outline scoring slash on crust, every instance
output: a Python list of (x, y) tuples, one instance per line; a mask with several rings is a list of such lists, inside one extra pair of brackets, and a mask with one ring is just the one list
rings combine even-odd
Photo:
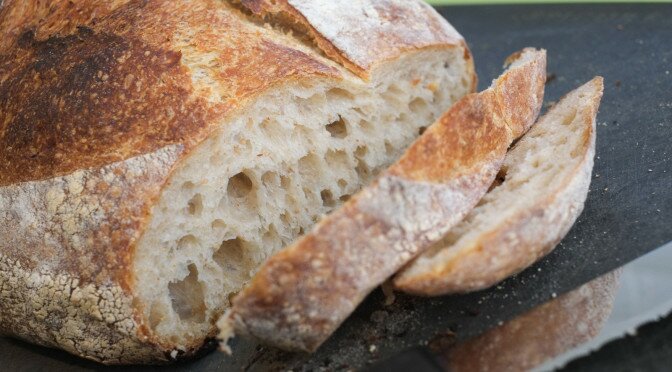
[(522, 270), (550, 252), (567, 233), (583, 209), (591, 179), (596, 138), (595, 121), (603, 90), (603, 79), (598, 77), (568, 94), (547, 113), (508, 153), (497, 182), (475, 209), (440, 242), (420, 256), (394, 279), (395, 287), (411, 294), (434, 295), (468, 292), (489, 287)]
[(466, 215), (483, 196), (495, 178), (510, 144), (534, 123), (541, 107), (545, 80), (546, 52), (528, 48), (512, 56), (508, 70), (485, 91), (467, 96), (458, 102), (433, 125), (407, 151), (398, 162), (384, 172), (369, 186), (354, 196), (342, 207), (320, 221), (314, 229), (291, 246), (281, 251), (264, 264), (252, 281), (233, 301), (232, 309), (219, 322), (221, 337), (225, 342), (237, 332), (249, 335), (265, 343), (286, 349), (312, 351), (319, 347), (371, 291), (405, 264), (436, 242)]

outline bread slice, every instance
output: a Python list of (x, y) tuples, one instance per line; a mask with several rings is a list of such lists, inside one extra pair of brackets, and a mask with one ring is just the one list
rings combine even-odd
[(343, 206), (322, 219), (312, 231), (268, 260), (245, 289), (234, 298), (232, 310), (219, 322), (222, 339), (229, 339), (235, 331), (255, 337), (263, 342), (286, 349), (312, 351), (319, 347), (359, 304), (367, 294), (414, 257), (440, 238), (453, 226), (460, 221), (484, 194), (494, 178), (512, 141), (529, 128), (536, 119), (542, 103), (545, 78), (545, 51), (527, 49), (512, 56), (510, 68), (486, 90), (463, 98), (417, 140), (394, 165), (385, 171), (370, 185), (355, 195)]
[(508, 153), (493, 189), (481, 200), (476, 208), (440, 242), (420, 256), (394, 278), (394, 286), (406, 292), (422, 295), (436, 295), (474, 291), (489, 287), (527, 267), (552, 250), (568, 231), (582, 211), (590, 183), (595, 149), (595, 120), (603, 90), (602, 77), (596, 78), (567, 95), (552, 108)]
[[(155, 363), (193, 356), (209, 337), (216, 336), (215, 322), (229, 306), (229, 297), (239, 291), (263, 261), (308, 229), (400, 156), (413, 140), (451, 105), (476, 87), (473, 61), (463, 38), (433, 9), (420, 0), (335, 2), (326, 0), (284, 3), (293, 13), (282, 20), (310, 27), (310, 32), (245, 11), (236, 2), (219, 0), (131, 1), (4, 0), (0, 6), (0, 292), (0, 332), (106, 363)], [(336, 8), (348, 20), (319, 16)], [(334, 26), (349, 32), (330, 32)]]

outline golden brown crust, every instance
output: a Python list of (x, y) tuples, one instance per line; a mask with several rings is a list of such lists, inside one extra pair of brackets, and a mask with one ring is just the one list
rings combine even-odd
[(595, 119), (599, 107), (603, 87), (602, 78), (598, 77), (571, 93), (575, 95), (581, 93), (585, 95), (580, 105), (575, 108), (583, 125), (580, 133), (581, 143), (574, 155), (576, 164), (567, 177), (555, 180), (547, 188), (546, 193), (532, 203), (529, 208), (503, 219), (491, 229), (485, 231), (457, 253), (444, 255), (438, 254), (422, 262), (416, 261), (395, 277), (394, 281), (396, 288), (408, 293), (427, 296), (433, 296), (474, 291), (489, 287), (522, 270), (550, 252), (568, 232), (582, 211), (589, 188), (595, 150)]
[(138, 335), (142, 323), (137, 321), (132, 306), (132, 283), (128, 283), (133, 242), (138, 238), (152, 202), (159, 194), (163, 181), (182, 151), (181, 146), (173, 146), (153, 153), (110, 165), (94, 171), (81, 170), (62, 177), (7, 186), (0, 189), (0, 334), (15, 335), (39, 344), (61, 348), (92, 359), (113, 363), (165, 359), (163, 349), (144, 342)]
[[(323, 52), (329, 57), (363, 78), (368, 79), (371, 71), (376, 65), (388, 60), (397, 58), (405, 52), (419, 49), (435, 47), (457, 46), (465, 48), (465, 58), (473, 70), (473, 62), (462, 36), (428, 5), (419, 0), (372, 0), (362, 4), (324, 0), (231, 0), (235, 3), (239, 3), (253, 14), (268, 21), (277, 22), (283, 26), (296, 30), (306, 36)], [(475, 90), (475, 75), (473, 81)]]
[[(168, 360), (173, 346), (154, 339), (136, 308), (131, 277), (134, 248), (149, 219), (150, 210), (174, 169), (188, 156), (194, 147), (254, 98), (281, 84), (352, 79), (343, 68), (290, 36), (256, 24), (225, 2), (210, 0), (193, 1), (125, 0), (99, 2), (88, 0), (6, 0), (0, 6), (0, 198), (0, 315), (0, 332), (49, 346), (60, 347), (82, 356), (109, 363), (159, 362)], [(463, 47), (439, 41), (434, 48)], [(201, 345), (193, 345), (179, 356), (191, 355)], [(35, 300), (26, 287), (40, 294)], [(84, 290), (86, 301), (74, 294)]]
[[(508, 147), (513, 140), (511, 127), (529, 127), (536, 117), (525, 116), (526, 123), (511, 122), (509, 111), (538, 112), (541, 100), (531, 99), (545, 83), (545, 76), (531, 80), (526, 77), (530, 72), (545, 64), (545, 52), (528, 50), (524, 62), (510, 70), (487, 91), (467, 96), (457, 103), (417, 141), (413, 144), (397, 163), (388, 169), (371, 185), (353, 197), (341, 208), (323, 219), (313, 231), (266, 262), (249, 285), (234, 299), (232, 310), (220, 323), (221, 328), (228, 331), (233, 326), (238, 331), (284, 349), (315, 351), (356, 307), (367, 294), (414, 257), (439, 239), (471, 209), (487, 190), (498, 170)], [(505, 91), (519, 100), (504, 99), (498, 96), (503, 93), (500, 83), (508, 84), (517, 77), (528, 83), (511, 85), (512, 89), (525, 89), (521, 91)], [(509, 105), (501, 108), (500, 103)]]
[(599, 333), (611, 312), (620, 275), (620, 269), (592, 281), (577, 289), (544, 304), (484, 334), (444, 352), (441, 359), (447, 370), (458, 372), (463, 371), (526, 371), (538, 366), (543, 362), (591, 339)]
[(72, 1), (37, 1), (15, 0), (5, 0), (0, 2), (0, 45), (0, 54), (4, 54), (3, 50), (8, 51), (14, 45), (21, 34), (28, 30), (32, 30), (38, 40), (44, 40), (52, 36), (73, 34), (78, 27), (90, 25), (119, 7), (129, 2), (129, 0), (88, 1), (84, 0)]
[[(64, 175), (78, 169), (94, 168), (150, 152), (172, 144), (181, 144), (188, 149), (201, 141), (224, 114), (247, 97), (257, 94), (285, 79), (321, 75), (339, 76), (337, 71), (303, 52), (277, 42), (269, 37), (249, 38), (244, 26), (244, 20), (214, 3), (196, 7), (176, 2), (133, 2), (116, 10), (98, 21), (94, 28), (80, 27), (68, 36), (51, 36), (45, 40), (38, 40), (30, 29), (22, 33), (16, 46), (0, 59), (0, 186)], [(195, 94), (192, 66), (183, 59), (196, 58), (203, 49), (218, 54), (233, 62), (215, 71), (223, 101), (216, 104), (206, 102), (203, 94)], [(210, 33), (197, 33), (190, 41), (191, 49), (188, 53), (177, 38), (180, 32), (192, 32), (200, 25), (209, 25)], [(237, 33), (228, 33), (228, 41), (216, 36), (240, 25)]]
[(63, 37), (52, 37), (44, 41), (37, 41), (31, 30), (23, 34), (15, 51), (0, 59), (1, 73), (5, 78), (0, 85), (0, 149), (0, 186), (61, 176), (79, 169), (95, 168), (153, 151), (172, 144), (186, 141), (206, 127), (205, 105), (197, 100), (190, 100), (189, 78), (180, 63), (181, 56), (179, 52), (155, 49), (138, 40), (80, 27), (75, 34)]

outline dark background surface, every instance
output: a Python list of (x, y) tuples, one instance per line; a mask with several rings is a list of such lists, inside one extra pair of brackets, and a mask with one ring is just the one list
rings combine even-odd
[[(553, 253), (530, 269), (492, 289), (468, 295), (426, 299), (397, 295), (394, 304), (385, 307), (382, 291), (375, 291), (325, 345), (314, 355), (290, 354), (258, 347), (244, 340), (234, 340), (234, 357), (213, 353), (200, 360), (156, 369), (182, 371), (208, 370), (331, 369), (361, 368), (418, 345), (441, 346), (448, 340), (472, 337), (551, 298), (612, 270), (672, 240), (672, 5), (536, 5), (440, 8), (441, 12), (467, 39), (474, 55), (482, 89), (501, 73), (503, 60), (511, 53), (529, 45), (548, 49), (548, 83), (545, 100), (550, 103), (598, 74), (605, 77), (605, 92), (598, 120), (597, 152), (592, 184), (584, 212), (573, 229)], [(32, 346), (16, 340), (0, 338), (0, 370), (80, 370), (103, 369), (99, 365), (78, 359), (59, 351)], [(615, 351), (597, 353), (576, 366), (598, 368), (616, 355), (624, 355), (638, 348), (610, 346)], [(670, 319), (653, 328), (666, 330), (669, 338)], [(662, 348), (669, 361), (669, 349)]]
[(563, 368), (563, 371), (572, 371), (576, 372), (589, 371), (631, 372), (638, 371), (670, 371), (672, 364), (672, 313), (664, 319), (658, 322), (649, 323), (639, 328), (635, 335), (630, 335), (622, 339), (613, 341), (604, 346), (598, 351), (588, 356), (573, 361)]

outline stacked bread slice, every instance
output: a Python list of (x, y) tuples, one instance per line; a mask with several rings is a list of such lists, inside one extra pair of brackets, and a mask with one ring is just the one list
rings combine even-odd
[(566, 234), (583, 209), (591, 179), (596, 137), (595, 120), (603, 89), (602, 78), (598, 77), (568, 94), (549, 110), (508, 153), (498, 176), (498, 181), (466, 218), (439, 242), (429, 249), (394, 278), (395, 287), (407, 292), (423, 295), (438, 295), (473, 291), (489, 287), (527, 267), (554, 248)]

